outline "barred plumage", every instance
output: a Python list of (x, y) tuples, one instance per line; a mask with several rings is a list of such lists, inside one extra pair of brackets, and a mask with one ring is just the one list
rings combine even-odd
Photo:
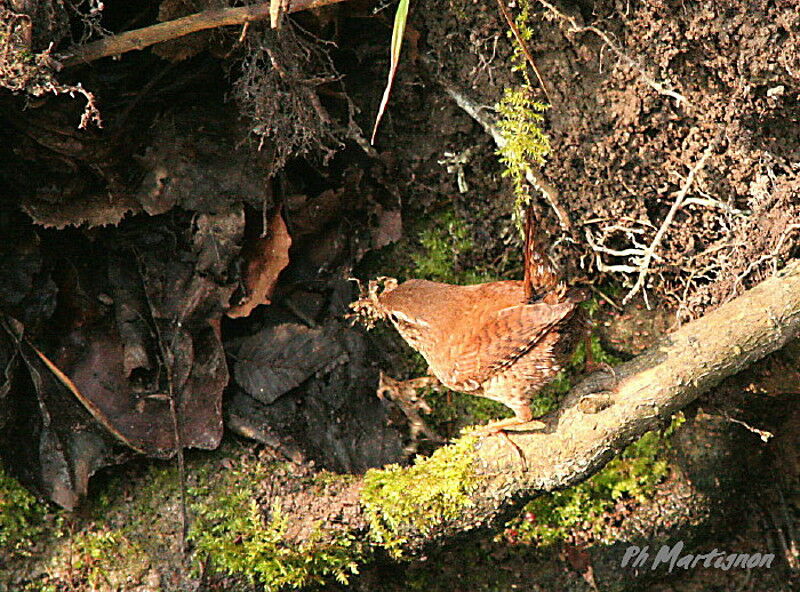
[(532, 418), (530, 403), (532, 396), (556, 375), (582, 333), (582, 322), (576, 312), (584, 296), (580, 290), (567, 290), (542, 247), (535, 219), (530, 211), (526, 215), (524, 265), (524, 281), (502, 281), (466, 286), (453, 285), (414, 279), (401, 284), (389, 283), (380, 295), (375, 288), (353, 306), (356, 310), (390, 320), (404, 339), (424, 356), (434, 374), (448, 388), (500, 401), (515, 412), (515, 418), (491, 424), (485, 429), (492, 431), (530, 422)]

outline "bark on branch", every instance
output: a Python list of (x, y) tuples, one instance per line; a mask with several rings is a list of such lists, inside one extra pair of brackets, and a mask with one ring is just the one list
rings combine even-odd
[[(118, 55), (134, 50), (140, 50), (155, 44), (187, 35), (199, 31), (224, 26), (239, 25), (270, 18), (271, 2), (240, 7), (210, 10), (150, 26), (122, 33), (80, 46), (71, 48), (57, 57), (62, 67), (71, 67), (91, 62), (106, 57)], [(336, 3), (344, 0), (291, 0), (284, 8), (287, 13), (297, 12)]]
[[(503, 516), (522, 499), (570, 485), (587, 478), (631, 441), (658, 425), (707, 390), (800, 335), (800, 260), (794, 260), (781, 272), (727, 304), (672, 333), (640, 356), (615, 368), (617, 380), (613, 393), (597, 394), (609, 379), (592, 375), (574, 388), (557, 413), (545, 419), (548, 427), (545, 431), (510, 434), (513, 441), (522, 451), (525, 459), (502, 437), (462, 439), (412, 467), (368, 472), (365, 478), (329, 498), (323, 515), (308, 516), (308, 509), (282, 499), (284, 508), (291, 507), (295, 524), (314, 523), (332, 516), (348, 516), (345, 527), (341, 520), (331, 531), (356, 528), (369, 524), (371, 540), (408, 550), (490, 523)], [(309, 530), (301, 528), (294, 531), (300, 539)]]

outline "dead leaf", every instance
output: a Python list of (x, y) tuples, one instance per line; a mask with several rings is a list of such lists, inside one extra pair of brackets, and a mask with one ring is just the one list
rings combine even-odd
[(161, 115), (153, 124), (153, 138), (144, 153), (135, 157), (133, 163), (144, 171), (132, 198), (151, 216), (162, 214), (176, 207), (192, 212), (216, 214), (232, 210), (244, 203), (260, 209), (265, 202), (270, 207), (272, 203), (270, 185), (263, 180), (270, 169), (269, 144), (260, 152), (234, 140), (248, 133), (236, 110), (196, 105), (187, 109)]
[(51, 368), (53, 364), (41, 356), (27, 343), (19, 343), (20, 354), (28, 370), (33, 393), (26, 393), (28, 399), (34, 401), (35, 409), (31, 406), (17, 405), (20, 414), (16, 419), (9, 437), (13, 440), (12, 457), (16, 459), (16, 466), (25, 468), (20, 475), (29, 483), (33, 483), (42, 494), (65, 509), (73, 510), (87, 491), (90, 476), (100, 468), (113, 462), (112, 446), (102, 429), (91, 421), (85, 409), (77, 404), (74, 397), (65, 394), (65, 384)]
[(227, 279), (230, 262), (239, 254), (244, 236), (245, 222), (244, 208), (240, 205), (230, 211), (211, 214), (202, 213), (197, 215), (195, 222), (196, 231), (193, 237), (193, 244), (197, 257), (196, 269), (200, 273), (211, 274), (216, 278)]
[[(401, 432), (387, 421), (386, 406), (375, 395), (378, 373), (375, 363), (370, 357), (371, 349), (362, 333), (338, 321), (329, 321), (321, 328), (312, 330), (284, 320), (290, 316), (271, 307), (265, 310), (264, 317), (271, 318), (272, 327), (252, 336), (249, 347), (253, 348), (251, 367), (238, 369), (253, 373), (242, 380), (252, 391), (264, 386), (266, 391), (255, 397), (242, 388), (236, 366), (225, 411), (226, 425), (238, 434), (255, 439), (278, 449), (289, 458), (306, 457), (331, 470), (357, 472), (394, 462), (403, 456)], [(279, 338), (263, 349), (264, 333), (282, 326), (287, 330), (285, 341)], [(232, 340), (227, 349), (238, 361), (244, 348)], [(299, 385), (281, 395), (276, 392), (288, 388), (302, 379)], [(269, 405), (261, 401), (274, 399)]]
[(70, 226), (77, 227), (83, 225), (90, 227), (107, 226), (116, 226), (128, 214), (141, 212), (141, 208), (131, 196), (122, 195), (109, 197), (106, 193), (87, 193), (79, 200), (72, 201), (68, 200), (51, 202), (32, 198), (22, 203), (20, 207), (27, 214), (38, 224), (46, 228), (62, 229)]
[(297, 323), (284, 323), (274, 326), (270, 326), (243, 340), (240, 345), (235, 357), (234, 374), (236, 381), (248, 394), (266, 404), (271, 404), (279, 397), (299, 385), (317, 372), (321, 371), (342, 360), (345, 352), (329, 332), (319, 328), (313, 329)]
[(246, 295), (244, 301), (230, 308), (227, 313), (228, 317), (234, 318), (248, 317), (255, 307), (262, 304), (269, 304), (281, 271), (289, 264), (289, 251), (292, 241), (284, 220), (278, 208), (269, 220), (265, 235), (255, 239), (242, 250), (246, 265), (244, 282), (246, 291)]
[(136, 443), (127, 439), (123, 434), (118, 431), (105, 413), (90, 399), (84, 396), (74, 382), (63, 372), (54, 363), (35, 347), (31, 345), (32, 349), (62, 385), (66, 387), (97, 421), (107, 429), (111, 433), (132, 449), (138, 452), (144, 452), (144, 449), (138, 447)]

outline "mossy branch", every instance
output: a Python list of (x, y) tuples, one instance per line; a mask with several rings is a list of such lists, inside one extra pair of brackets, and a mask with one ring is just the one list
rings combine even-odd
[[(344, 481), (312, 506), (302, 503), (309, 493), (300, 490), (296, 501), (283, 496), (284, 519), (289, 526), (282, 545), (296, 546), (309, 543), (308, 529), (292, 527), (296, 524), (314, 522), (325, 532), (318, 537), (339, 549), (338, 539), (361, 542), (399, 556), (475, 528), (498, 523), (528, 498), (584, 481), (633, 440), (662, 423), (707, 390), (800, 335), (800, 260), (793, 260), (783, 271), (704, 317), (682, 327), (633, 360), (615, 367), (616, 380), (600, 373), (590, 376), (571, 391), (558, 411), (544, 418), (549, 428), (542, 431), (509, 433), (513, 446), (504, 437), (467, 435), (406, 469), (396, 466), (370, 471), (362, 479)], [(370, 554), (362, 547), (358, 554), (362, 560)], [(601, 390), (612, 382), (613, 393)]]

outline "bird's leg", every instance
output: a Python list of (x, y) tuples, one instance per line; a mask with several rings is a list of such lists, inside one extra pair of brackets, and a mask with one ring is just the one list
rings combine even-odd
[(522, 450), (508, 435), (507, 428), (519, 426), (523, 425), (532, 430), (539, 430), (547, 427), (543, 422), (532, 419), (532, 414), (529, 403), (515, 408), (515, 417), (491, 422), (485, 426), (477, 429), (476, 433), (486, 436), (497, 434), (501, 435), (507, 443), (511, 445), (520, 457), (523, 466), (523, 470), (527, 472), (527, 462), (524, 454)]
[(620, 381), (614, 368), (605, 362), (597, 362), (594, 360), (591, 348), (591, 328), (584, 335), (585, 353), (584, 371), (587, 375), (601, 371), (611, 375), (613, 386), (607, 389), (608, 381), (602, 380), (592, 381), (597, 384), (598, 392), (590, 393), (582, 397), (578, 404), (579, 409), (585, 413), (597, 413), (613, 404), (613, 393), (617, 390)]
[(516, 417), (495, 421), (490, 423), (477, 429), (476, 433), (484, 435), (490, 435), (503, 432), (508, 428), (519, 426), (525, 426), (531, 430), (541, 430), (547, 426), (543, 422), (532, 419), (532, 413), (528, 404), (514, 409)]
[(507, 443), (513, 447), (519, 456), (522, 463), (523, 472), (527, 472), (528, 469), (527, 460), (522, 450), (508, 435), (506, 431), (503, 430), (499, 432), (503, 437)]
[(592, 351), (591, 342), (592, 333), (590, 328), (585, 334), (584, 339), (585, 358), (584, 365), (584, 373), (588, 375), (598, 371), (602, 371), (611, 375), (616, 385), (618, 381), (616, 373), (612, 366), (605, 362), (599, 362), (595, 359)]

